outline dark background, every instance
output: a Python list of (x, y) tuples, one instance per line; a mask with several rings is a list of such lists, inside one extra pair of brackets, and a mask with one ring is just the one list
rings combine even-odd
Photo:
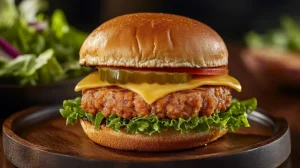
[(279, 26), (279, 17), (285, 14), (292, 16), (297, 19), (300, 15), (300, 0), (49, 0), (50, 4), (50, 14), (54, 9), (59, 8), (64, 10), (70, 23), (82, 30), (91, 31), (105, 21), (119, 15), (138, 12), (157, 12), (178, 14), (190, 17), (206, 23), (214, 29), (226, 40), (242, 40), (245, 33), (250, 30), (255, 30), (259, 32), (264, 32), (269, 29)]

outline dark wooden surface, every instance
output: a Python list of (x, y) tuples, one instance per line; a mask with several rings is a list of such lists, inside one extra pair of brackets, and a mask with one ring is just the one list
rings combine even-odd
[[(269, 90), (261, 86), (255, 79), (244, 67), (242, 62), (240, 58), (240, 53), (243, 48), (243, 45), (233, 44), (229, 44), (228, 48), (230, 55), (230, 60), (229, 67), (231, 75), (236, 77), (241, 83), (243, 87), (243, 91), (240, 93), (233, 93), (236, 98), (244, 99), (252, 97), (256, 97), (258, 100), (258, 105), (262, 108), (276, 116), (283, 116), (288, 120), (290, 127), (292, 135), (292, 153), (290, 157), (281, 167), (300, 167), (300, 111), (300, 94), (283, 93), (275, 90)], [(8, 163), (3, 155), (2, 147), (0, 149), (0, 159), (3, 167), (14, 167), (9, 163)], [(2, 134), (1, 133), (0, 141), (2, 146)]]

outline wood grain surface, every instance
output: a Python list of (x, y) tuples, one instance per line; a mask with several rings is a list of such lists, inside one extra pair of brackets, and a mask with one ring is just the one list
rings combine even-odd
[[(280, 92), (277, 90), (270, 90), (264, 87), (259, 83), (256, 80), (251, 73), (246, 70), (240, 58), (240, 53), (244, 46), (234, 43), (228, 45), (229, 55), (230, 53), (229, 62), (229, 66), (230, 74), (238, 79), (241, 83), (243, 87), (243, 91), (241, 93), (233, 92), (234, 97), (241, 99), (245, 99), (255, 97), (258, 99), (258, 105), (262, 108), (276, 116), (281, 116), (285, 117), (288, 121), (290, 126), (291, 131), (292, 143), (292, 152), (290, 157), (281, 167), (293, 167), (297, 168), (300, 167), (300, 121), (299, 123), (300, 115), (300, 96), (299, 92), (294, 91), (287, 93)], [(3, 155), (2, 148), (0, 148), (0, 158), (2, 162), (2, 167), (14, 167), (9, 163), (7, 162)], [(34, 138), (29, 134), (23, 134), (29, 138)], [(228, 137), (224, 137), (225, 139), (231, 136), (229, 133)], [(123, 154), (120, 151), (120, 153), (118, 157)], [(78, 135), (74, 134), (75, 135), (71, 135), (75, 137)], [(2, 142), (2, 134), (0, 138)], [(85, 147), (89, 148), (92, 146), (87, 146)], [(57, 122), (61, 122), (58, 119)]]
[(144, 152), (134, 152), (110, 149), (96, 144), (90, 141), (81, 128), (80, 124), (76, 124), (75, 126), (65, 126), (65, 119), (59, 117), (28, 128), (24, 132), (20, 132), (19, 136), (28, 141), (36, 145), (40, 149), (56, 153), (66, 154), (79, 157), (95, 159), (124, 160), (142, 161), (143, 160), (149, 161), (160, 160), (171, 160), (207, 157), (215, 155), (219, 153), (225, 154), (240, 148), (248, 147), (249, 148), (255, 144), (271, 137), (273, 130), (269, 127), (256, 123), (251, 123), (252, 127), (248, 129), (241, 129), (237, 132), (228, 134), (218, 140), (211, 143), (204, 148), (197, 148), (189, 150), (185, 150), (174, 152), (158, 152), (154, 153)]

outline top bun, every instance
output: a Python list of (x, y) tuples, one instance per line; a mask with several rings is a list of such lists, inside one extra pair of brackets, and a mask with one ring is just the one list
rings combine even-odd
[(228, 52), (223, 40), (215, 31), (206, 25), (198, 21), (186, 17), (170, 14), (148, 13), (138, 13), (119, 16), (104, 23), (94, 30), (88, 37), (83, 44), (80, 51), (80, 65), (93, 66), (134, 67), (139, 68), (146, 67), (151, 68), (174, 67), (186, 67), (190, 68), (213, 67), (224, 66), (228, 64)]

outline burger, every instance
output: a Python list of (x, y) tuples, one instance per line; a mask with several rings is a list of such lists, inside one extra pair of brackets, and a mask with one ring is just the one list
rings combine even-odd
[(123, 150), (146, 151), (167, 151), (187, 149), (202, 146), (218, 139), (230, 131), (235, 131), (241, 127), (250, 127), (246, 116), (256, 108), (256, 98), (240, 101), (232, 98), (231, 90), (241, 92), (241, 86), (238, 80), (228, 74), (228, 52), (223, 40), (215, 31), (208, 26), (198, 21), (178, 15), (155, 13), (137, 13), (116, 17), (104, 23), (97, 28), (87, 37), (80, 50), (80, 65), (94, 67), (95, 71), (84, 78), (76, 85), (75, 91), (82, 91), (82, 97), (64, 101), (60, 113), (65, 118), (67, 124), (74, 124), (79, 120), (82, 127), (87, 136), (94, 142), (103, 146)]

